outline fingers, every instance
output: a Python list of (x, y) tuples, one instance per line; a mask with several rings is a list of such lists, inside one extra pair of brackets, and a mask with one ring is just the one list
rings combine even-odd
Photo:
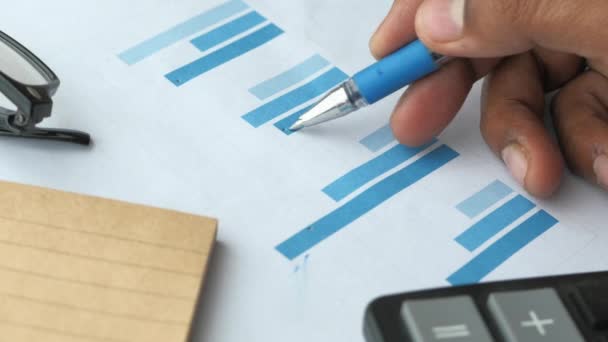
[(531, 53), (527, 53), (506, 59), (497, 67), (486, 81), (482, 106), (482, 115), (481, 126), (482, 134), (491, 149), (505, 162), (513, 177), (533, 195), (541, 197), (547, 197), (556, 191), (559, 186), (563, 171), (564, 165), (559, 148), (552, 140), (544, 124), (543, 118), (544, 110), (544, 91), (539, 68), (535, 58)]
[(584, 177), (591, 182), (599, 184), (608, 190), (608, 79), (596, 72), (588, 71), (564, 87), (555, 100), (553, 108), (555, 125), (563, 152), (570, 167), (574, 172)]
[(432, 50), (449, 55), (472, 57), (494, 57), (512, 55), (526, 51), (538, 45), (548, 49), (576, 54), (589, 58), (605, 56), (605, 43), (608, 39), (608, 30), (603, 29), (608, 23), (608, 0), (587, 0), (583, 1), (561, 0), (425, 0), (416, 15), (416, 30), (419, 36)]
[(568, 82), (575, 78), (578, 74), (584, 70), (586, 64), (584, 59), (575, 55), (551, 51), (543, 48), (535, 48), (533, 53), (540, 63), (541, 73), (545, 91), (549, 92), (560, 88)]
[(411, 85), (402, 97), (395, 109), (391, 118), (391, 125), (395, 136), (400, 143), (411, 146), (416, 146), (424, 144), (440, 133), (449, 123), (460, 109), (466, 98), (474, 82), (489, 72), (493, 66), (497, 64), (497, 59), (472, 61), (466, 60), (455, 60), (445, 66), (439, 71)]
[(393, 52), (399, 48), (416, 39), (414, 25), (414, 19), (418, 8), (423, 0), (395, 0), (391, 9), (386, 17), (372, 37), (370, 43), (370, 49), (375, 58), (379, 59)]

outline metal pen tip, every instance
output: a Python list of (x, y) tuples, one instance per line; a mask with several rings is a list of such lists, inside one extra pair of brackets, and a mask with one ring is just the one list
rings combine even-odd
[(305, 121), (301, 119), (299, 119), (288, 129), (293, 132), (300, 130), (305, 127)]
[(366, 101), (361, 96), (353, 80), (349, 80), (331, 91), (322, 99), (314, 105), (295, 122), (289, 129), (291, 131), (297, 131), (307, 127), (313, 126), (342, 117), (366, 105)]

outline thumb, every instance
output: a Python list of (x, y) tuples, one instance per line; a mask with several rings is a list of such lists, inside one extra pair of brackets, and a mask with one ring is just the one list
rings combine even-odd
[(418, 36), (431, 50), (451, 56), (464, 57), (501, 57), (523, 52), (537, 46), (556, 51), (574, 54), (591, 59), (600, 59), (607, 55), (608, 30), (605, 29), (608, 23), (608, 1), (604, 0), (426, 0), (419, 8), (416, 18), (416, 29)]

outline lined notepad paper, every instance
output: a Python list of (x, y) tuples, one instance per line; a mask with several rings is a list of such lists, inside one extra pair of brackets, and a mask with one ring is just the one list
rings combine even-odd
[(182, 342), (187, 340), (193, 314), (205, 272), (207, 261), (216, 235), (216, 220), (170, 211), (28, 186), (0, 182), (0, 340), (14, 342), (35, 341), (56, 342), (97, 341), (120, 342), (132, 341), (161, 342)]

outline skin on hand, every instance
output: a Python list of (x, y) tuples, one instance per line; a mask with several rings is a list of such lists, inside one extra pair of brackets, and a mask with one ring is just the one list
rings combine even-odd
[[(535, 196), (548, 197), (559, 188), (565, 164), (575, 173), (608, 190), (608, 44), (608, 15), (608, 0), (395, 0), (391, 10), (372, 38), (370, 46), (375, 58), (382, 58), (418, 37), (433, 51), (458, 58), (431, 75), (410, 86), (397, 104), (391, 119), (392, 130), (399, 141), (407, 145), (421, 145), (444, 130), (462, 106), (474, 83), (486, 75), (483, 89), (481, 131), (490, 148), (504, 161), (514, 178)], [(554, 142), (544, 124), (545, 93), (558, 90), (551, 107), (559, 143)]]

